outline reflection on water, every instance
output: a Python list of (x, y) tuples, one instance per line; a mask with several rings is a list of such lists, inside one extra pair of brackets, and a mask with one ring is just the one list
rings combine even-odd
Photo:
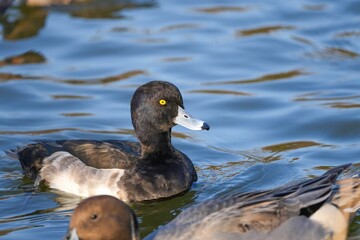
[(166, 26), (160, 29), (161, 32), (165, 32), (179, 30), (196, 29), (200, 28), (201, 27), (196, 24), (192, 23), (184, 23), (180, 24), (177, 24)]
[(43, 63), (47, 60), (41, 54), (30, 50), (24, 53), (19, 55), (13, 56), (8, 57), (3, 60), (0, 61), (0, 67), (6, 65), (13, 65), (30, 64)]
[(194, 90), (189, 92), (193, 93), (197, 93), (212, 94), (216, 94), (225, 95), (229, 94), (230, 95), (234, 95), (247, 96), (251, 95), (251, 94), (244, 92), (236, 91), (220, 90)]
[(206, 83), (206, 85), (218, 85), (237, 84), (249, 84), (263, 82), (269, 81), (286, 80), (299, 76), (308, 74), (310, 74), (304, 71), (295, 69), (296, 70), (289, 70), (291, 71), (277, 73), (271, 74), (267, 74), (263, 76), (252, 79), (246, 79), (244, 80), (232, 81), (216, 82)]
[(327, 106), (331, 108), (345, 109), (358, 108), (360, 107), (360, 96), (355, 93), (353, 93), (357, 95), (350, 95), (347, 93), (338, 93), (334, 94), (334, 93), (330, 94), (324, 93), (311, 93), (301, 96), (297, 97), (294, 101), (309, 101), (320, 102), (323, 106)]
[(308, 53), (307, 52), (306, 56), (317, 58), (331, 59), (335, 60), (337, 59), (339, 60), (349, 58), (358, 58), (359, 56), (359, 54), (350, 50), (342, 49), (343, 48), (338, 48), (330, 47), (332, 48), (327, 48), (316, 52)]
[(235, 34), (240, 37), (245, 36), (249, 36), (261, 34), (269, 34), (276, 31), (285, 30), (292, 30), (296, 28), (292, 26), (266, 26), (268, 27), (263, 27), (250, 29), (244, 30), (240, 30)]
[(64, 83), (77, 85), (80, 84), (80, 85), (87, 84), (107, 84), (123, 80), (134, 77), (138, 75), (142, 75), (146, 74), (146, 71), (138, 70), (133, 70), (131, 71), (119, 74), (115, 76), (111, 76), (103, 78), (98, 79), (80, 80), (75, 79), (65, 80), (56, 80), (54, 81), (64, 82)]
[(215, 6), (215, 7), (197, 8), (196, 11), (203, 13), (214, 14), (226, 12), (242, 12), (247, 10), (248, 9), (244, 7), (234, 6)]
[(91, 96), (87, 96), (71, 95), (52, 95), (51, 97), (54, 99), (87, 99), (91, 98)]
[(82, 117), (95, 115), (91, 113), (63, 113), (60, 115), (67, 117)]
[(99, 19), (100, 18), (110, 19), (123, 18), (120, 11), (133, 9), (144, 8), (154, 7), (154, 4), (150, 2), (148, 3), (138, 3), (130, 1), (113, 1), (115, 0), (107, 1), (101, 1), (89, 1), (88, 4), (84, 4), (77, 6), (73, 6), (70, 10), (70, 14), (75, 17), (87, 18), (91, 18), (91, 19), (95, 18)]
[(88, 79), (84, 80), (80, 79), (57, 79), (53, 77), (41, 76), (28, 76), (19, 74), (5, 73), (0, 73), (0, 81), (21, 80), (30, 80), (32, 79), (37, 80), (41, 80), (50, 81), (69, 84), (74, 85), (91, 85), (108, 84), (116, 82), (137, 76), (138, 75), (145, 75), (146, 73), (145, 71), (139, 70), (133, 70), (127, 72), (118, 74), (118, 75), (100, 78), (94, 79)]
[(343, 109), (352, 108), (359, 108), (360, 106), (360, 104), (358, 103), (342, 102), (334, 102), (336, 103), (331, 103), (325, 104), (333, 108), (345, 108)]
[(45, 25), (46, 18), (48, 14), (46, 10), (39, 8), (29, 8), (25, 6), (19, 7), (19, 13), (14, 21), (13, 16), (6, 15), (1, 18), (1, 22), (3, 26), (3, 33), (4, 39), (9, 40), (13, 40), (24, 39), (36, 36), (39, 32)]
[[(129, 1), (113, 0), (108, 1), (92, 0), (82, 0), (78, 1), (66, 0), (27, 0), (22, 2), (19, 6), (14, 6), (14, 10), (18, 10), (17, 14), (6, 14), (1, 17), (1, 23), (3, 26), (3, 33), (4, 39), (11, 40), (16, 40), (29, 38), (37, 35), (41, 29), (45, 26), (46, 19), (48, 16), (49, 9), (44, 7), (53, 5), (54, 11), (59, 11), (66, 12), (75, 17), (95, 19), (105, 19), (122, 18), (120, 11), (125, 10), (141, 8), (147, 8), (154, 7), (154, 3), (152, 1), (139, 3)], [(6, 12), (8, 4), (4, 4), (4, 6), (0, 8), (1, 11)], [(69, 4), (73, 2), (75, 4)], [(14, 20), (14, 16), (17, 18)]]
[(319, 146), (324, 145), (319, 143), (308, 141), (302, 141), (300, 142), (291, 142), (279, 144), (274, 145), (270, 146), (263, 147), (263, 150), (275, 152), (279, 152), (291, 150), (302, 148), (315, 146)]
[[(206, 120), (212, 127), (208, 133), (189, 131), (178, 126), (173, 128), (173, 145), (192, 159), (200, 178), (189, 192), (169, 200), (131, 204), (139, 218), (143, 237), (159, 226), (168, 222), (185, 208), (198, 202), (223, 194), (275, 187), (321, 174), (330, 167), (349, 162), (358, 163), (360, 159), (359, 82), (360, 27), (358, 23), (360, 4), (356, 0), (311, 2), (307, 1), (243, 1), (239, 4), (214, 0), (203, 2), (198, 1), (110, 0), (43, 1), (42, 6), (34, 6), (34, 1), (16, 1), (8, 8), (0, 6), (1, 41), (0, 46), (0, 194), (0, 235), (8, 239), (51, 239), (63, 237), (72, 211), (81, 198), (47, 188), (34, 189), (31, 181), (23, 176), (19, 163), (5, 155), (4, 151), (36, 140), (77, 139), (120, 139), (136, 141), (131, 121), (129, 105), (133, 91), (140, 85), (151, 80), (167, 80), (177, 85), (182, 92), (186, 109), (196, 117)], [(360, 236), (360, 216), (356, 216), (349, 235), (354, 238)]]
[(305, 10), (314, 11), (322, 11), (326, 10), (326, 6), (327, 8), (326, 4), (304, 4), (303, 6)]
[(0, 1), (0, 16), (11, 6), (12, 2), (12, 0), (4, 0)]
[[(349, 94), (338, 94), (334, 95), (333, 93), (329, 95), (328, 93), (323, 93), (319, 92), (321, 93), (309, 93), (301, 96), (295, 99), (295, 101), (328, 101), (345, 100), (356, 99), (360, 99), (360, 95), (350, 95), (349, 97)], [(342, 96), (339, 96), (340, 95)]]
[(193, 60), (189, 57), (171, 57), (163, 59), (164, 62), (184, 62)]
[(352, 37), (359, 37), (360, 35), (360, 31), (347, 31), (345, 32), (339, 33), (334, 36), (341, 38)]

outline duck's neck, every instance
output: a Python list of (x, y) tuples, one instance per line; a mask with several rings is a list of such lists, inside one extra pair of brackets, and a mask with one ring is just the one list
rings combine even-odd
[(173, 150), (173, 147), (171, 143), (171, 129), (170, 131), (164, 132), (160, 132), (154, 133), (153, 131), (151, 135), (138, 135), (142, 137), (138, 137), (139, 140), (141, 144), (141, 154), (142, 158), (147, 158), (153, 156), (161, 156), (170, 154)]

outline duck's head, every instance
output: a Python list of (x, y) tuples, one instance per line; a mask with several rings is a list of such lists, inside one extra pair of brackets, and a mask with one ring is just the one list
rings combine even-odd
[(67, 236), (64, 238), (67, 240), (94, 240), (99, 239), (108, 240), (112, 239), (125, 240), (139, 240), (138, 223), (135, 215), (131, 209), (124, 203), (120, 200), (114, 197), (105, 195), (98, 195), (100, 196), (91, 197), (84, 200), (75, 209), (70, 222)]
[(177, 124), (192, 130), (209, 130), (209, 125), (204, 121), (192, 118), (185, 110), (182, 97), (180, 91), (174, 84), (163, 81), (152, 81), (141, 86), (136, 90), (132, 98), (131, 105), (131, 110), (132, 122), (138, 138), (142, 142), (147, 140), (141, 138), (146, 135), (154, 137), (157, 133), (167, 133), (171, 131), (171, 128)]

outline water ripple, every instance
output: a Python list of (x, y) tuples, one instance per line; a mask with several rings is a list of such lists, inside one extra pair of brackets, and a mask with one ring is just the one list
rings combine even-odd
[(220, 85), (239, 84), (247, 84), (260, 83), (270, 81), (287, 80), (291, 78), (294, 78), (299, 76), (306, 75), (310, 74), (311, 73), (302, 70), (296, 69), (295, 70), (291, 70), (286, 72), (282, 72), (270, 74), (268, 74), (252, 79), (237, 80), (233, 81), (213, 82), (205, 83), (205, 85)]

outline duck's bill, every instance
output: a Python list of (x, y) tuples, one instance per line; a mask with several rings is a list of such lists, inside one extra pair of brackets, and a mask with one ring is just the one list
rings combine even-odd
[(65, 240), (79, 240), (77, 233), (76, 228), (71, 229), (73, 230), (69, 230), (65, 238)]
[(210, 126), (205, 122), (204, 121), (192, 118), (182, 107), (178, 106), (178, 114), (176, 118), (174, 119), (174, 123), (182, 126), (191, 130), (209, 130), (210, 128)]

